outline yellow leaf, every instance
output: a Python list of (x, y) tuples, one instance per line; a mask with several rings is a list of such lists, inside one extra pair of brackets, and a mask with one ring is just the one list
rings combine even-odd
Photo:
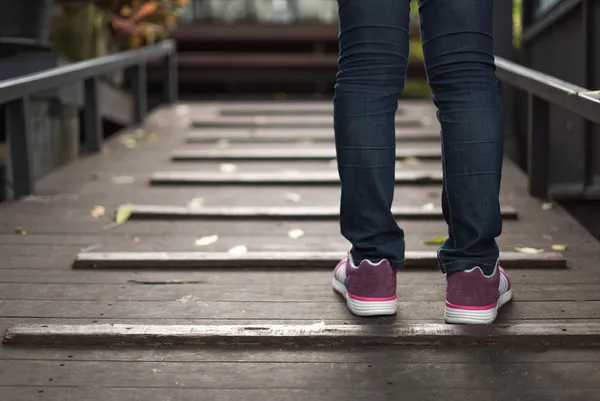
[(204, 203), (204, 199), (202, 197), (198, 197), (191, 200), (188, 204), (188, 208), (193, 209), (197, 209), (202, 208)]
[(404, 159), (404, 162), (409, 165), (420, 165), (421, 163), (419, 159), (415, 157), (408, 157)]
[(301, 197), (299, 194), (290, 192), (288, 192), (284, 194), (284, 198), (287, 200), (298, 203), (301, 199)]
[(210, 235), (212, 236), (208, 236), (202, 237), (196, 240), (195, 243), (196, 246), (207, 246), (217, 242), (220, 236), (216, 235)]
[(236, 171), (237, 169), (236, 165), (229, 163), (222, 163), (220, 166), (220, 171), (224, 173), (232, 173)]
[(228, 254), (236, 256), (242, 255), (246, 253), (247, 251), (247, 247), (244, 245), (240, 245), (229, 249)]
[(293, 239), (297, 239), (303, 236), (304, 236), (304, 231), (300, 229), (292, 229), (294, 230), (290, 230), (288, 233), (289, 238)]
[(117, 225), (121, 225), (125, 223), (131, 216), (132, 212), (132, 206), (131, 202), (126, 204), (122, 205), (118, 208), (116, 213), (115, 216), (115, 222)]
[(125, 17), (129, 17), (131, 15), (132, 11), (131, 7), (127, 6), (129, 5), (125, 5), (121, 8), (120, 12), (121, 16)]
[(542, 209), (545, 210), (549, 210), (553, 209), (553, 203), (551, 202), (547, 202), (542, 204)]
[(216, 142), (216, 147), (224, 149), (224, 148), (228, 148), (232, 145), (231, 144), (230, 140), (226, 139), (221, 139)]
[(95, 205), (92, 209), (90, 213), (92, 216), (96, 218), (104, 215), (105, 213), (105, 207), (100, 205)]
[(140, 128), (138, 128), (133, 132), (133, 136), (137, 139), (141, 139), (142, 138), (146, 135), (146, 131)]
[(551, 248), (552, 250), (557, 251), (565, 251), (567, 249), (567, 245), (563, 244), (553, 244)]
[(445, 242), (448, 237), (443, 237), (439, 236), (441, 237), (436, 237), (431, 239), (423, 240), (420, 242), (424, 245), (441, 245)]
[(539, 254), (544, 252), (544, 249), (540, 249), (529, 247), (514, 247), (513, 250), (520, 253), (527, 254)]
[(435, 209), (435, 205), (434, 204), (430, 202), (430, 203), (425, 204), (420, 207), (424, 210), (430, 211)]
[(15, 227), (15, 229), (14, 229), (16, 234), (19, 234), (24, 236), (27, 235), (27, 231), (21, 227)]

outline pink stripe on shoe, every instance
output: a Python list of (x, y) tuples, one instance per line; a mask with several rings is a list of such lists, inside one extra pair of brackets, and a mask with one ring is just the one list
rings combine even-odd
[(379, 302), (392, 301), (397, 299), (396, 295), (388, 297), (363, 297), (356, 295), (352, 294), (349, 292), (347, 292), (348, 296), (353, 299), (362, 301)]
[(468, 306), (458, 305), (445, 301), (446, 306), (454, 309), (471, 310), (489, 310), (497, 307), (497, 303), (495, 303), (483, 306)]

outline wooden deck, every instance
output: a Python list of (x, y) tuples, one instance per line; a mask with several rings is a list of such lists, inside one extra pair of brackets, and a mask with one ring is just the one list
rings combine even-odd
[[(5, 335), (0, 351), (0, 397), (6, 401), (45, 400), (245, 401), (280, 400), (298, 401), (422, 399), (451, 401), (594, 400), (600, 387), (600, 245), (559, 206), (550, 208), (527, 196), (525, 176), (509, 161), (505, 161), (502, 194), (504, 233), (499, 240), (514, 285), (515, 301), (504, 308), (495, 325), (484, 327), (449, 326), (443, 323), (444, 278), (435, 265), (436, 244), (426, 243), (447, 233), (440, 209), (440, 162), (434, 109), (428, 102), (401, 103), (397, 125), (399, 181), (396, 188), (395, 212), (407, 234), (408, 268), (399, 275), (399, 315), (385, 318), (355, 318), (331, 289), (331, 270), (337, 257), (348, 249), (336, 222), (339, 199), (329, 103), (235, 103), (183, 105), (154, 112), (141, 129), (131, 130), (108, 142), (103, 153), (81, 159), (39, 181), (35, 197), (0, 205), (0, 329)], [(116, 209), (131, 202), (131, 218), (120, 226), (114, 222)], [(545, 250), (538, 254), (518, 253), (519, 246)]]

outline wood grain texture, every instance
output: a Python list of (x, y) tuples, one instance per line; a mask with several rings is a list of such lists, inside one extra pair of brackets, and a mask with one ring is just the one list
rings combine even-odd
[[(83, 252), (78, 254), (73, 264), (73, 268), (80, 269), (111, 269), (128, 268), (163, 269), (186, 268), (190, 269), (233, 268), (285, 269), (295, 268), (300, 269), (331, 269), (345, 254), (341, 252), (249, 252), (239, 255), (235, 255), (224, 252)], [(539, 254), (525, 254), (514, 252), (501, 252), (500, 257), (503, 266), (507, 268), (567, 268), (566, 259), (558, 252), (547, 252)], [(437, 252), (433, 251), (412, 252), (408, 250), (405, 254), (405, 268), (422, 268), (437, 269)]]
[(344, 325), (317, 324), (308, 325), (211, 325), (200, 326), (178, 325), (55, 325), (51, 324), (37, 325), (18, 325), (7, 329), (4, 338), (4, 344), (22, 344), (60, 346), (71, 345), (115, 346), (121, 345), (158, 346), (189, 345), (200, 346), (294, 346), (307, 345), (315, 347), (330, 346), (362, 346), (366, 345), (395, 346), (481, 345), (488, 344), (507, 346), (589, 346), (600, 345), (600, 326), (586, 323), (558, 324), (531, 324), (527, 323), (508, 325), (466, 326), (439, 324), (405, 324), (396, 326)]
[[(335, 148), (315, 148), (283, 147), (278, 149), (276, 148), (258, 149), (254, 148), (246, 149), (191, 149), (189, 148), (177, 149), (172, 153), (171, 160), (176, 161), (218, 161), (261, 160), (279, 160), (283, 161), (290, 160), (332, 160), (336, 158), (336, 152)], [(425, 159), (441, 159), (441, 150), (439, 146), (426, 147), (422, 146), (420, 147), (404, 147), (396, 149), (396, 159), (410, 158)]]

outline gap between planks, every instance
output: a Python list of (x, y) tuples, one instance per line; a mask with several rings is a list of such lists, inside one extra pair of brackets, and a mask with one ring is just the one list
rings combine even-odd
[[(156, 185), (254, 185), (339, 185), (339, 176), (337, 171), (319, 172), (293, 171), (250, 173), (217, 173), (197, 171), (169, 171), (155, 172), (150, 178), (150, 184)], [(396, 184), (417, 185), (441, 185), (443, 178), (443, 172), (437, 171), (396, 171), (395, 180)]]
[[(139, 219), (172, 219), (176, 218), (187, 219), (219, 219), (223, 218), (256, 219), (335, 219), (339, 218), (339, 207), (245, 207), (241, 206), (219, 207), (196, 207), (165, 205), (146, 205), (132, 204), (131, 209), (131, 217)], [(407, 207), (392, 207), (392, 213), (396, 218), (405, 219), (443, 219), (443, 213), (442, 208)], [(518, 211), (511, 207), (501, 207), (502, 218), (514, 220), (518, 219)]]
[[(222, 252), (82, 252), (77, 255), (72, 265), (73, 269), (173, 269), (178, 268), (193, 269), (234, 268), (277, 269), (332, 269), (346, 253), (340, 252), (249, 252), (238, 255)], [(525, 254), (514, 252), (500, 252), (500, 259), (503, 267), (510, 268), (567, 268), (566, 260), (561, 253), (549, 252), (538, 254)], [(437, 251), (406, 251), (405, 256), (405, 268), (437, 268)]]
[(307, 346), (359, 346), (364, 345), (397, 346), (484, 345), (523, 346), (600, 346), (600, 323), (576, 323), (560, 324), (547, 322), (531, 323), (478, 325), (469, 326), (429, 323), (390, 325), (329, 325), (322, 322), (308, 325), (165, 325), (113, 324), (20, 324), (7, 328), (3, 342), (7, 345), (78, 346), (112, 346), (125, 345), (148, 346)]

